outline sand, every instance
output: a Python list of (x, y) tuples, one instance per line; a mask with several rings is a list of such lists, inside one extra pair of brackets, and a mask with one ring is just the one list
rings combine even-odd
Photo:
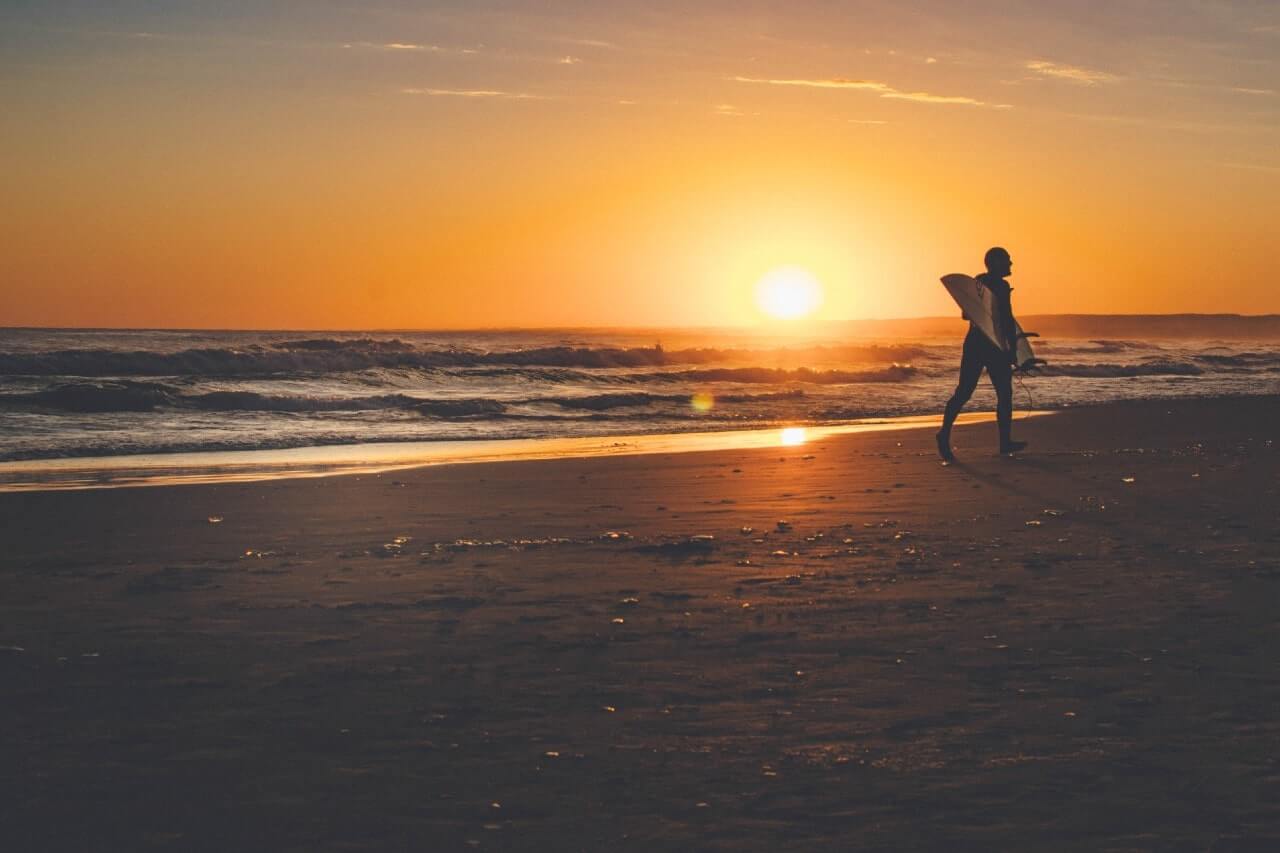
[(1016, 461), (995, 456), (991, 423), (957, 428), (958, 465), (940, 465), (928, 429), (840, 436), (801, 446), (617, 458), (476, 464), (277, 482), (0, 495), (0, 836), (5, 850), (1130, 850), (1255, 851), (1280, 849), (1280, 458), (1278, 398), (1126, 404), (1075, 410), (1017, 425), (1033, 449)]

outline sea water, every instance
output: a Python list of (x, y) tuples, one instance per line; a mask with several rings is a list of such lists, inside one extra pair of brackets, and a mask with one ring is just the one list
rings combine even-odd
[[(793, 425), (835, 425), (863, 419), (939, 413), (956, 380), (963, 326), (956, 333), (938, 337), (857, 338), (832, 332), (785, 337), (735, 330), (404, 332), (292, 332), (0, 329), (0, 461), (316, 447), (373, 443), (559, 438), (713, 431)], [(1037, 341), (1037, 353), (1050, 364), (1014, 389), (1017, 409), (1046, 410), (1111, 400), (1280, 393), (1280, 341), (1184, 338), (1128, 340), (1058, 338)], [(969, 409), (991, 410), (995, 397), (984, 379)]]

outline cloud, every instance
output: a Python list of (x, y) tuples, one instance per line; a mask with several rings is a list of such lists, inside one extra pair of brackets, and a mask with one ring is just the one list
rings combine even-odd
[(736, 82), (763, 84), (778, 86), (786, 86), (828, 89), (843, 89), (866, 90), (881, 92), (890, 92), (894, 90), (886, 84), (881, 82), (840, 78), (824, 79), (773, 79), (737, 76), (729, 78)]
[(1114, 75), (1105, 72), (1041, 60), (1033, 60), (1025, 63), (1025, 68), (1042, 76), (1066, 80), (1086, 85), (1094, 85), (1104, 82), (1108, 82), (1115, 79)]
[(925, 59), (925, 64), (935, 64), (939, 61), (934, 57), (930, 56)]
[(430, 46), (408, 43), (393, 42), (389, 43), (377, 43), (364, 41), (362, 42), (350, 42), (341, 44), (344, 49), (352, 49), (356, 48), (365, 49), (388, 50), (425, 50), (440, 51), (439, 47), (434, 45)]
[(754, 112), (748, 113), (743, 111), (738, 107), (732, 104), (724, 103), (715, 105), (712, 109), (715, 114), (728, 117), (760, 116), (761, 112)]
[(473, 48), (461, 48), (447, 47), (436, 44), (428, 44), (409, 42), (380, 42), (361, 41), (341, 44), (344, 49), (356, 49), (395, 52), (422, 52), (438, 54), (461, 54), (465, 55), (476, 54), (477, 50)]
[(847, 123), (863, 125), (884, 125), (888, 124), (888, 120), (864, 119), (847, 119)]
[(736, 76), (729, 79), (736, 82), (825, 89), (869, 91), (878, 94), (880, 98), (912, 101), (922, 103), (978, 106), (999, 109), (1012, 109), (1010, 104), (989, 104), (981, 100), (965, 96), (938, 95), (926, 92), (906, 92), (895, 88), (886, 83), (878, 81), (838, 78), (800, 79), (777, 79)]
[(401, 90), (402, 94), (438, 97), (450, 97), (482, 99), (486, 98), (520, 100), (549, 100), (547, 96), (524, 93), (517, 93), (498, 90), (462, 90), (431, 88), (405, 88)]
[[(889, 99), (906, 100), (924, 103), (969, 105), (976, 106), (990, 106), (983, 101), (963, 96), (947, 96), (937, 95), (925, 92), (904, 92), (895, 91), (882, 94), (881, 97)], [(998, 108), (1009, 108), (1011, 105), (992, 105)]]
[(1280, 173), (1280, 166), (1274, 166), (1261, 164), (1230, 162), (1219, 164), (1224, 167), (1233, 169), (1264, 172), (1269, 173)]
[(1241, 87), (1231, 87), (1230, 91), (1251, 95), (1264, 96), (1275, 96), (1280, 93), (1272, 89)]
[(567, 65), (575, 65), (580, 64), (582, 60), (573, 56), (566, 55), (557, 60), (558, 64)]

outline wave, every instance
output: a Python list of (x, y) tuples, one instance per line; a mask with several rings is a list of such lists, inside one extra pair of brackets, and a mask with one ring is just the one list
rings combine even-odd
[(451, 400), (419, 400), (409, 407), (420, 414), (441, 418), (465, 418), (490, 415), (498, 415), (504, 413), (507, 407), (503, 403), (489, 399), (455, 399)]
[(1089, 364), (1049, 364), (1038, 369), (1040, 375), (1087, 378), (1111, 378), (1166, 375), (1181, 376), (1199, 376), (1205, 371), (1197, 365), (1187, 362), (1163, 361), (1150, 361), (1142, 364), (1117, 364), (1111, 363)]
[(1225, 355), (1206, 353), (1193, 356), (1194, 360), (1215, 366), (1226, 367), (1237, 367), (1250, 368), (1275, 365), (1280, 365), (1280, 352), (1244, 352), (1235, 354)]
[[(402, 394), (341, 397), (266, 394), (250, 391), (214, 391), (196, 394), (183, 393), (177, 388), (166, 384), (123, 380), (97, 383), (67, 383), (36, 392), (0, 395), (0, 410), (29, 409), (82, 413), (145, 412), (163, 409), (188, 409), (210, 412), (322, 413), (326, 412), (398, 410), (436, 418), (512, 417), (537, 419), (543, 415), (511, 413), (511, 407), (550, 405), (568, 411), (601, 412), (617, 408), (642, 407), (669, 404), (687, 406), (693, 398), (690, 394), (659, 394), (644, 392), (624, 392), (582, 396), (556, 396), (506, 400), (486, 398), (425, 398)], [(759, 394), (728, 394), (715, 397), (717, 404), (749, 404), (803, 399), (802, 390)]]
[(273, 395), (247, 391), (216, 391), (197, 394), (183, 394), (177, 388), (163, 384), (123, 380), (98, 383), (69, 383), (34, 392), (0, 395), (0, 409), (46, 409), (78, 413), (147, 412), (167, 408), (222, 412), (269, 412), (292, 413), (384, 410), (399, 409), (433, 417), (456, 418), (503, 414), (507, 407), (502, 402), (490, 399), (427, 399), (398, 394), (351, 397), (322, 397), (302, 395)]
[(665, 350), (661, 346), (632, 348), (551, 346), (497, 351), (420, 347), (400, 340), (358, 339), (304, 339), (235, 348), (200, 348), (171, 352), (138, 350), (84, 349), (0, 353), (0, 375), (30, 376), (126, 377), (131, 376), (277, 376), (283, 374), (312, 374), (343, 373), (381, 368), (435, 369), (498, 366), (595, 369), (656, 367), (764, 360), (797, 363), (839, 360), (846, 362), (892, 363), (924, 356), (925, 350), (912, 346), (860, 346), (762, 350), (703, 348)]
[(1088, 342), (1094, 345), (1090, 351), (1098, 353), (1115, 353), (1140, 349), (1150, 349), (1154, 346), (1149, 343), (1121, 340), (1094, 339)]
[(41, 408), (80, 413), (130, 412), (153, 411), (163, 405), (173, 405), (178, 396), (175, 389), (162, 384), (124, 381), (113, 383), (96, 384), (88, 383), (69, 383), (34, 392), (0, 395), (0, 408)]
[(884, 369), (870, 371), (818, 370), (804, 367), (792, 369), (755, 367), (698, 369), (650, 374), (644, 378), (654, 381), (722, 382), (765, 384), (783, 384), (793, 382), (816, 384), (848, 384), (905, 381), (918, 374), (920, 370), (912, 366), (896, 364)]
[[(589, 396), (569, 397), (537, 398), (523, 402), (552, 404), (565, 409), (578, 410), (605, 411), (616, 408), (640, 407), (661, 404), (689, 405), (693, 397), (688, 394), (656, 394), (644, 392), (624, 392)], [(803, 399), (805, 395), (801, 390), (760, 394), (719, 395), (714, 397), (715, 404), (745, 404)]]
[(1051, 353), (1086, 355), (1106, 355), (1137, 351), (1158, 351), (1163, 348), (1155, 343), (1123, 340), (1093, 339), (1086, 341), (1079, 341), (1068, 339), (1055, 339), (1053, 340), (1034, 340), (1032, 344), (1034, 349), (1043, 353)]

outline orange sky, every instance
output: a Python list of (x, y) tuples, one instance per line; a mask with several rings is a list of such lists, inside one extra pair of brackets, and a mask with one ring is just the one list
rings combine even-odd
[(787, 264), (810, 269), (827, 288), (821, 320), (951, 314), (938, 275), (976, 271), (989, 244), (1006, 244), (1014, 255), (1018, 312), (1280, 312), (1274, 227), (1280, 210), (1280, 15), (1255, 3), (1172, 3), (1118, 2), (1087, 11), (1044, 8), (1050, 4), (943, 3), (705, 3), (695, 15), (679, 4), (508, 3), (266, 3), (192, 4), (59, 4), (58, 11), (1, 11), (3, 249), (0, 325), (310, 328), (741, 324), (758, 321), (752, 287), (769, 269)]

